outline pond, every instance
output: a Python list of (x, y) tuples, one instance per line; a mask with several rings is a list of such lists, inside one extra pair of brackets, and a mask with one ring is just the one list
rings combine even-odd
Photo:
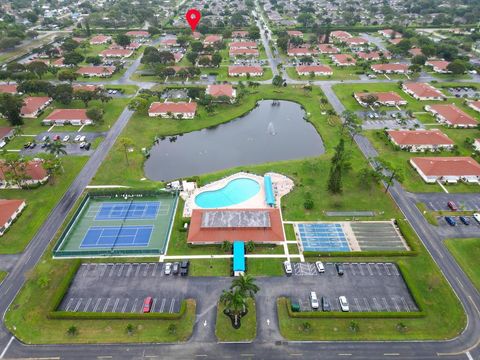
[[(167, 137), (153, 146), (150, 152), (150, 157), (145, 164), (145, 173), (150, 180), (165, 181), (213, 172), (238, 166), (297, 159), (317, 156), (324, 153), (324, 146), (320, 136), (312, 124), (305, 120), (305, 112), (301, 106), (294, 102), (265, 100), (258, 102), (258, 106), (244, 116), (216, 126), (174, 137)], [(194, 120), (178, 120), (182, 121), (196, 121)]]

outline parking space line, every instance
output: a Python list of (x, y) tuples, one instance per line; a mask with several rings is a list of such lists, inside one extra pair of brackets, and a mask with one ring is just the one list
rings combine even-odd
[(112, 312), (116, 312), (116, 309), (120, 300), (118, 297), (115, 302), (113, 307)]
[(125, 265), (123, 264), (121, 264), (120, 268), (117, 274), (118, 277), (120, 277), (122, 273), (123, 269)]
[(163, 298), (162, 301), (161, 305), (160, 310), (159, 312), (163, 312), (164, 310), (165, 305), (166, 301), (166, 298)]
[(361, 311), (361, 307), (360, 306), (357, 298), (354, 298), (354, 301), (357, 308), (357, 311)]
[(365, 298), (363, 298), (366, 308), (366, 311), (370, 312), (371, 310), (370, 306), (367, 299)]
[(354, 267), (354, 264), (352, 263), (348, 264), (350, 265), (350, 269), (351, 269), (353, 275), (355, 276), (356, 274)]
[(391, 276), (391, 273), (389, 269), (388, 268), (387, 264), (384, 263), (383, 266), (384, 264), (384, 268), (388, 276)]
[(69, 302), (68, 302), (66, 307), (65, 310), (66, 311), (68, 311), (74, 299), (75, 298), (70, 298)]
[(396, 298), (392, 297), (391, 297), (392, 301), (394, 304), (397, 312), (400, 312), (400, 307), (398, 305), (396, 301)]
[(147, 276), (147, 272), (148, 270), (149, 264), (143, 264), (146, 265), (144, 271), (143, 270), (143, 275), (144, 277)]
[(401, 297), (401, 299), (403, 303), (404, 307), (407, 312), (410, 312), (410, 309), (407, 303), (404, 298), (405, 297)]
[(106, 265), (108, 264), (101, 264), (102, 266), (102, 270), (100, 276), (103, 277), (106, 271), (108, 266)]
[(138, 264), (134, 264), (134, 266), (136, 266), (135, 278), (136, 277), (137, 277), (140, 270), (140, 264), (136, 263)]
[(390, 312), (390, 308), (387, 302), (386, 298), (382, 298), (382, 300), (384, 304), (387, 311)]
[(129, 277), (132, 269), (132, 264), (129, 263), (128, 266), (126, 274), (126, 277)]
[(369, 263), (366, 264), (367, 266), (368, 271), (371, 277), (372, 276), (374, 275), (372, 269), (370, 268), (370, 264)]
[(170, 305), (169, 312), (170, 313), (172, 313), (174, 308), (175, 300), (175, 298), (173, 298)]
[(152, 271), (152, 276), (155, 276), (157, 270), (158, 264), (159, 263), (155, 263)]
[(133, 305), (130, 312), (133, 313), (135, 309), (136, 305), (138, 301), (138, 298), (135, 298)]
[(86, 305), (84, 307), (83, 312), (86, 312), (92, 300), (92, 298), (89, 298), (87, 301)]
[(382, 276), (380, 275), (382, 275), (378, 262), (377, 264), (376, 262), (375, 267), (377, 269), (378, 273), (378, 275)]
[(102, 299), (103, 298), (99, 298), (96, 303), (94, 307), (93, 312), (96, 312), (99, 305)]
[(112, 277), (115, 267), (115, 265), (114, 263), (109, 273), (109, 277)]
[(111, 298), (108, 298), (103, 308), (102, 312), (106, 312), (106, 310), (110, 302)]
[(151, 309), (151, 312), (154, 312), (157, 301), (157, 298), (154, 298), (153, 301)]
[(120, 312), (124, 313), (129, 302), (129, 299), (127, 298), (122, 308), (122, 311)]
[(84, 299), (80, 298), (77, 303), (73, 311), (76, 312), (80, 306), (82, 302), (82, 300)]
[(400, 275), (397, 268), (395, 264), (391, 263), (389, 264), (392, 266), (393, 272), (395, 276), (399, 276)]
[(381, 309), (381, 308), (376, 298), (374, 297), (371, 299), (373, 300), (376, 311), (380, 311)]
[(360, 271), (361, 275), (364, 276), (364, 273), (362, 265), (366, 265), (365, 263), (361, 263), (359, 264), (358, 264)]

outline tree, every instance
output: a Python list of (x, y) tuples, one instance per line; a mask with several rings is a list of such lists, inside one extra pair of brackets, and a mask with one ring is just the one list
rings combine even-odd
[(21, 109), (24, 103), (22, 98), (15, 94), (11, 94), (5, 93), (0, 95), (0, 112), (7, 120), (12, 126), (23, 125), (23, 120), (21, 116)]
[(177, 331), (177, 327), (175, 323), (174, 325), (173, 323), (168, 326), (167, 330), (170, 335), (175, 335)]
[(132, 335), (135, 329), (135, 328), (132, 324), (128, 323), (130, 324), (127, 324), (126, 329), (126, 331), (128, 335)]
[(97, 66), (101, 64), (102, 62), (102, 60), (100, 56), (89, 56), (87, 57), (86, 58), (86, 62), (93, 65)]
[(186, 56), (187, 60), (192, 64), (195, 64), (197, 60), (198, 56), (198, 54), (199, 53), (191, 51), (193, 52), (188, 52)]
[(44, 63), (40, 61), (35, 61), (30, 63), (26, 65), (26, 67), (28, 71), (32, 72), (40, 79), (42, 78), (45, 73), (47, 73), (48, 69), (48, 66)]
[(103, 111), (101, 108), (97, 107), (95, 107), (88, 109), (86, 112), (87, 117), (91, 120), (96, 124), (100, 124), (103, 123)]
[(248, 241), (245, 246), (247, 252), (251, 252), (250, 253), (254, 251), (255, 249), (255, 243), (252, 241)]
[(48, 153), (49, 153), (57, 157), (61, 155), (66, 155), (67, 153), (67, 151), (65, 149), (66, 145), (61, 142), (57, 140), (52, 142), (51, 142), (49, 147), (47, 149)]
[(312, 14), (310, 13), (300, 13), (297, 18), (297, 21), (305, 27), (311, 27), (315, 20)]
[(339, 143), (335, 149), (335, 153), (331, 160), (331, 165), (329, 177), (328, 182), (328, 189), (331, 193), (336, 194), (340, 194), (342, 191), (342, 174), (350, 165), (348, 161), (348, 157), (345, 151), (344, 139), (342, 137)]
[(63, 173), (63, 165), (61, 160), (62, 159), (50, 153), (46, 153), (41, 156), (43, 160), (43, 166), (49, 176), (49, 180), (51, 184), (55, 182), (55, 175), (57, 175), (60, 171), (61, 169)]
[(424, 55), (420, 54), (415, 56), (411, 59), (411, 63), (414, 64), (422, 66), (425, 65), (426, 60), (427, 62), (427, 57)]
[(464, 62), (461, 60), (459, 59), (457, 59), (448, 64), (447, 69), (449, 71), (453, 74), (458, 75), (463, 74), (465, 73), (467, 69)]
[(83, 61), (85, 59), (84, 56), (76, 52), (70, 52), (64, 54), (64, 58), (63, 63), (66, 65), (76, 65)]
[(222, 242), (221, 247), (222, 250), (227, 253), (227, 252), (231, 252), (232, 250), (232, 243), (227, 240), (226, 240)]
[(257, 40), (260, 39), (260, 31), (258, 27), (254, 25), (252, 26), (250, 26), (248, 30), (248, 37), (253, 40)]
[(129, 161), (128, 154), (129, 150), (133, 147), (134, 143), (130, 138), (126, 137), (122, 137), (119, 139), (119, 143), (122, 148), (123, 148), (127, 165), (128, 167), (129, 165)]
[(195, 41), (191, 43), (190, 47), (192, 52), (194, 52), (199, 53), (203, 51), (203, 46), (202, 42), (199, 41)]
[(275, 75), (273, 79), (272, 80), (272, 85), (276, 87), (280, 87), (282, 86), (284, 82), (283, 78), (279, 75)]
[(129, 109), (141, 113), (146, 114), (148, 110), (150, 104), (148, 100), (140, 96), (138, 96), (133, 99), (130, 102), (128, 106)]
[(54, 87), (50, 82), (41, 80), (35, 80), (29, 80), (23, 81), (17, 85), (17, 92), (26, 94), (29, 93), (41, 93), (50, 94), (50, 93)]
[(221, 57), (220, 53), (217, 52), (212, 55), (211, 62), (214, 67), (218, 67), (222, 61), (222, 55)]
[(76, 41), (71, 38), (67, 38), (63, 43), (61, 46), (62, 49), (67, 52), (73, 52), (79, 45)]
[(60, 71), (57, 76), (59, 81), (67, 81), (71, 83), (77, 79), (79, 75), (78, 73), (71, 69), (67, 69)]
[(18, 154), (14, 153), (9, 153), (5, 156), (3, 164), (4, 166), (3, 172), (4, 172), (5, 181), (7, 184), (11, 184), (20, 188), (27, 178), (25, 171), (26, 167), (26, 160)]
[(124, 48), (130, 44), (131, 42), (131, 41), (130, 37), (125, 34), (118, 34), (115, 38), (115, 43)]
[(71, 84), (59, 84), (50, 91), (50, 95), (53, 99), (62, 103), (63, 104), (70, 104), (73, 99), (73, 89)]
[(78, 328), (74, 325), (70, 326), (67, 330), (67, 334), (71, 336), (74, 336), (78, 334)]
[(234, 327), (237, 328), (240, 326), (240, 319), (243, 313), (244, 313), (248, 306), (246, 301), (246, 297), (242, 294), (238, 288), (237, 289), (228, 291), (224, 290), (220, 298), (220, 302), (225, 306), (224, 312), (230, 316), (232, 316), (234, 321)]
[(246, 274), (247, 275), (241, 275), (240, 277), (236, 277), (232, 282), (231, 287), (230, 285), (230, 290), (238, 290), (243, 297), (250, 298), (254, 298), (256, 293), (259, 291), (259, 287), (255, 283), (255, 278), (250, 275)]

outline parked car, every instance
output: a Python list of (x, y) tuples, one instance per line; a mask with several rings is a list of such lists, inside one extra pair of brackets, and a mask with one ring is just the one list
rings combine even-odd
[(463, 216), (460, 216), (459, 218), (461, 222), (465, 225), (470, 225), (470, 221), (467, 217)]
[(449, 216), (445, 216), (445, 219), (447, 223), (451, 226), (456, 226), (456, 222), (455, 219)]
[(55, 135), (53, 138), (54, 141), (56, 141), (60, 140), (60, 135)]
[(148, 313), (150, 312), (153, 300), (152, 297), (149, 297), (145, 298), (143, 306), (143, 313)]
[(290, 262), (289, 261), (285, 261), (284, 264), (285, 273), (288, 275), (292, 274), (292, 267)]
[(317, 261), (315, 264), (317, 269), (319, 273), (321, 273), (325, 272), (325, 268), (322, 262), (321, 261)]
[(335, 265), (337, 272), (337, 273), (339, 276), (343, 276), (344, 272), (344, 269), (343, 264), (339, 263), (336, 263)]
[(49, 136), (43, 136), (41, 140), (42, 142), (46, 142), (46, 141), (50, 140)]
[(178, 262), (174, 262), (172, 268), (172, 273), (173, 275), (177, 275), (179, 272), (180, 263)]
[(82, 135), (79, 140), (80, 142), (84, 142), (86, 140), (86, 136)]
[(35, 148), (37, 144), (34, 142), (32, 142), (29, 147), (30, 149), (34, 149)]
[(29, 141), (28, 143), (26, 143), (22, 146), (26, 149), (29, 148), (31, 144)]
[(65, 142), (69, 141), (70, 137), (69, 135), (65, 135), (63, 138), (63, 142)]
[(327, 297), (323, 296), (322, 296), (321, 300), (322, 308), (323, 311), (327, 312), (331, 311), (331, 307)]
[(449, 208), (453, 211), (457, 211), (458, 209), (457, 205), (452, 201), (449, 201), (447, 204)]
[(480, 223), (480, 213), (474, 213), (473, 216), (474, 219), (479, 223)]
[(84, 147), (85, 150), (90, 150), (91, 146), (91, 143), (86, 143)]
[(310, 297), (311, 307), (314, 309), (318, 309), (319, 307), (319, 303), (318, 298), (315, 292), (311, 291), (313, 292), (310, 292)]
[(79, 146), (81, 150), (82, 149), (85, 147), (86, 143), (87, 142), (81, 142)]
[(165, 264), (164, 273), (166, 275), (170, 275), (172, 270), (172, 263), (167, 263)]
[(180, 269), (181, 267), (180, 274), (181, 276), (185, 276), (188, 275), (189, 267), (189, 262), (188, 260), (184, 260), (181, 262)]
[(340, 306), (342, 311), (345, 312), (349, 312), (349, 304), (347, 298), (344, 296), (340, 296), (339, 299)]
[(81, 138), (81, 135), (76, 135), (78, 136), (75, 136), (74, 140), (75, 142), (79, 142)]

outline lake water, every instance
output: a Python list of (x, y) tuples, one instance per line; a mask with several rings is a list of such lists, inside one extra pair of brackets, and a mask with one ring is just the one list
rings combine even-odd
[[(293, 102), (285, 101), (277, 101), (278, 105), (272, 105), (273, 101), (259, 101), (257, 107), (247, 114), (230, 122), (213, 127), (177, 136), (175, 141), (168, 137), (152, 147), (149, 158), (145, 164), (145, 173), (150, 180), (165, 181), (222, 170), (242, 165), (248, 165), (318, 156), (324, 153), (324, 146), (321, 138), (312, 124), (304, 120), (305, 113), (301, 106)], [(194, 120), (177, 120), (181, 121), (196, 121)]]

